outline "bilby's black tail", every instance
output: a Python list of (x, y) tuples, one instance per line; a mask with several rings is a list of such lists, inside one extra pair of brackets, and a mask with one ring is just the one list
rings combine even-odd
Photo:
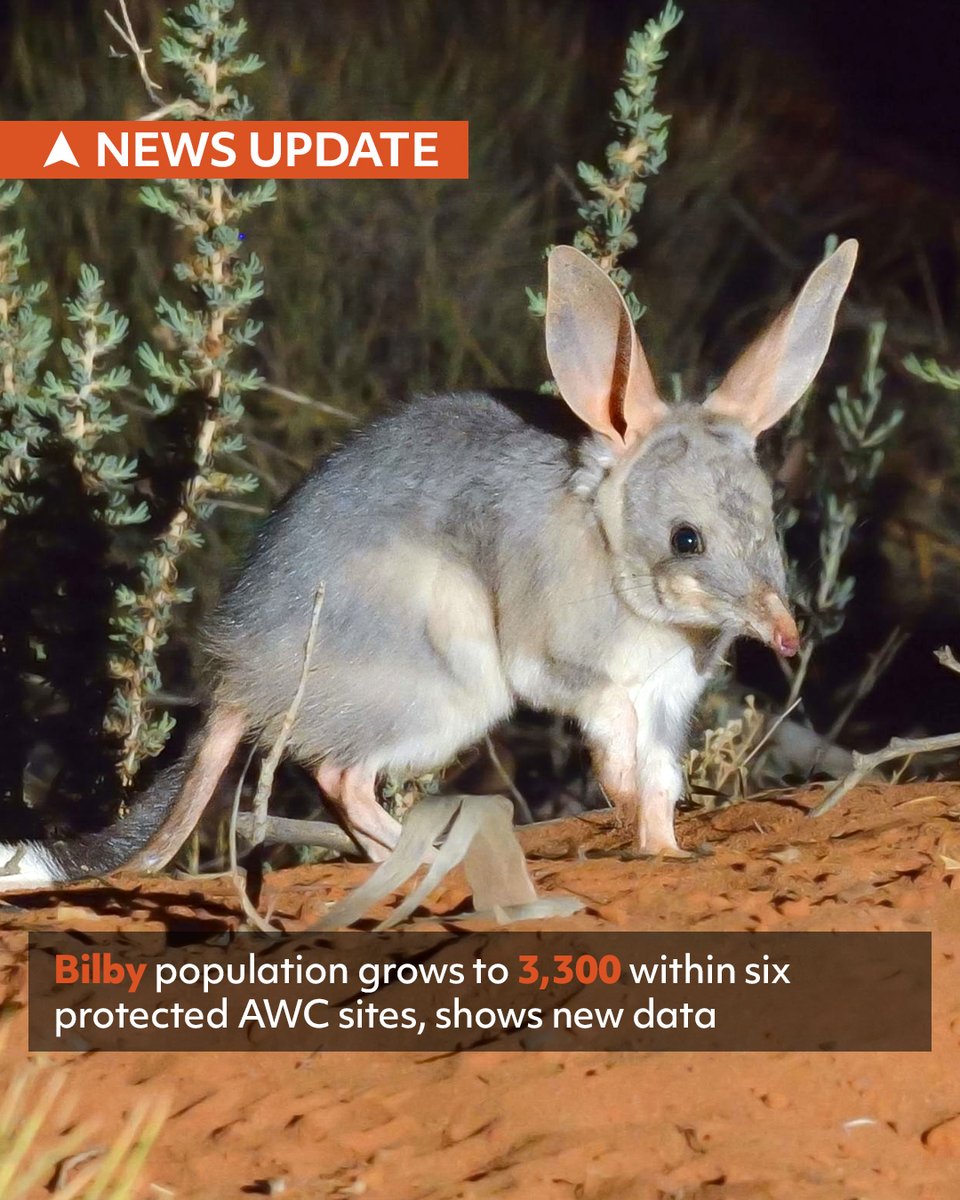
[(244, 719), (236, 709), (215, 708), (204, 723), (191, 737), (183, 756), (159, 773), (148, 788), (133, 799), (129, 813), (106, 829), (64, 840), (0, 843), (0, 894), (45, 888), (58, 883), (105, 875), (119, 869), (158, 870), (170, 860), (190, 834), (244, 732)]

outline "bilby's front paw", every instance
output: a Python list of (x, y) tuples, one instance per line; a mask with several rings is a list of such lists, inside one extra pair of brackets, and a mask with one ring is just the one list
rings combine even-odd
[(676, 838), (673, 825), (672, 805), (669, 813), (657, 813), (647, 816), (641, 815), (638, 831), (638, 853), (643, 856), (682, 859), (695, 857), (692, 853), (679, 847)]
[(638, 854), (642, 857), (657, 857), (682, 860), (697, 857), (694, 853), (679, 847), (675, 839), (665, 840), (639, 840)]

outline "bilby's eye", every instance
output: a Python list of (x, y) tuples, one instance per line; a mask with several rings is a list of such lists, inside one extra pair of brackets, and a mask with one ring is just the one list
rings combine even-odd
[(675, 555), (683, 557), (702, 554), (704, 550), (704, 544), (702, 536), (695, 527), (685, 524), (681, 524), (674, 529), (671, 536), (671, 549)]

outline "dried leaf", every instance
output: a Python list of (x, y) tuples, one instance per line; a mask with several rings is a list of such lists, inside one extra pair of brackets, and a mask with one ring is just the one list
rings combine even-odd
[(940, 799), (935, 795), (925, 795), (898, 802), (893, 808), (897, 808), (911, 806), (930, 801)]
[(500, 923), (567, 915), (583, 907), (582, 901), (570, 896), (538, 898), (512, 825), (512, 804), (502, 796), (457, 796), (422, 798), (406, 816), (396, 848), (363, 885), (331, 909), (314, 928), (329, 929), (350, 926), (388, 896), (402, 887), (422, 865), (430, 865), (425, 877), (377, 929), (389, 929), (406, 919), (439, 885), (445, 876), (462, 862), (477, 906), (475, 912), (458, 915), (457, 919), (494, 919)]

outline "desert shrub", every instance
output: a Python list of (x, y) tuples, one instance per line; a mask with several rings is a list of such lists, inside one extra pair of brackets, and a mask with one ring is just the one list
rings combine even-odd
[[(21, 697), (28, 672), (49, 730), (58, 705), (66, 710), (63, 733), (50, 739), (68, 789), (100, 798), (104, 804), (133, 783), (142, 760), (161, 751), (174, 723), (168, 714), (151, 710), (161, 684), (158, 655), (167, 641), (175, 607), (191, 597), (177, 579), (184, 554), (202, 545), (201, 523), (213, 501), (255, 490), (256, 478), (224, 468), (224, 458), (245, 448), (237, 431), (245, 394), (260, 385), (260, 376), (237, 362), (260, 330), (247, 311), (262, 292), (260, 260), (244, 246), (239, 221), (275, 196), (273, 181), (242, 189), (222, 180), (184, 181), (142, 188), (140, 199), (190, 237), (190, 253), (172, 269), (184, 297), (159, 298), (156, 309), (160, 349), (144, 341), (137, 350), (140, 365), (150, 381), (141, 393), (150, 412), (158, 419), (173, 414), (181, 421), (179, 479), (155, 506), (130, 496), (135, 483), (149, 481), (133, 458), (109, 452), (109, 443), (128, 423), (114, 402), (132, 383), (126, 365), (105, 366), (105, 360), (122, 346), (130, 322), (103, 300), (103, 281), (93, 266), (80, 266), (78, 295), (65, 304), (65, 316), (77, 332), (61, 341), (63, 369), (49, 371), (41, 389), (33, 387), (50, 325), (33, 312), (41, 288), (26, 289), (18, 276), (27, 266), (23, 230), (8, 238), (2, 433), (7, 440), (0, 505), (8, 522), (8, 543), (19, 547), (18, 569), (4, 578), (2, 621), (8, 697)], [(263, 65), (256, 56), (239, 54), (246, 22), (230, 19), (234, 0), (204, 0), (164, 19), (161, 59), (182, 75), (184, 96), (165, 106), (167, 115), (215, 120), (245, 118), (252, 109), (235, 84)], [(112, 567), (112, 529), (151, 524), (127, 573)], [(27, 757), (34, 747), (20, 712), (20, 743), (8, 769), (7, 792), (19, 796)], [(105, 760), (115, 760), (119, 782)], [(156, 86), (146, 79), (151, 100)]]

